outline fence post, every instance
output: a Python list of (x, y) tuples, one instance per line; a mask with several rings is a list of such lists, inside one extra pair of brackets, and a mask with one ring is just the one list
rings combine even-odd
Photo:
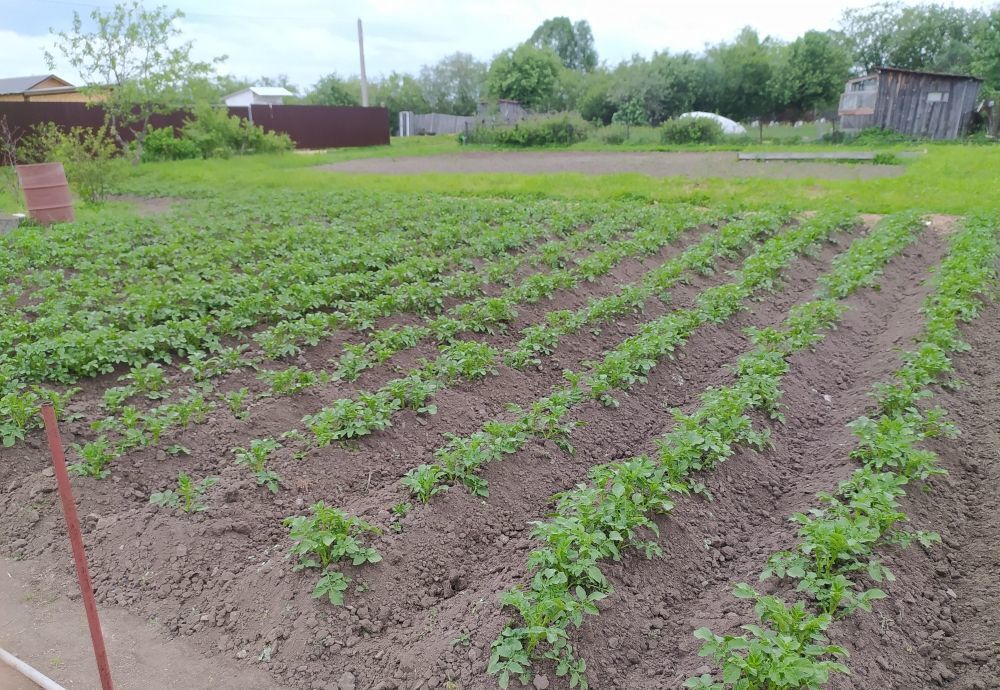
[(65, 457), (52, 402), (42, 403), (41, 411), (54, 468), (57, 484), (69, 535), (78, 580), (83, 600), (100, 679), (102, 690), (113, 690), (110, 668), (88, 568), (80, 526), (65, 461)]

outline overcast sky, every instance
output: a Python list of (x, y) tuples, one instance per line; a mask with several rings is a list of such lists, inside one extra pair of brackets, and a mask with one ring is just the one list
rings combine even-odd
[[(752, 25), (762, 34), (790, 40), (810, 29), (836, 28), (843, 9), (873, 4), (864, 0), (790, 0), (747, 2), (743, 0), (697, 0), (693, 2), (622, 0), (389, 0), (341, 2), (334, 0), (174, 0), (165, 4), (184, 10), (183, 31), (194, 42), (197, 57), (229, 56), (219, 71), (241, 76), (286, 74), (301, 87), (309, 87), (321, 75), (336, 71), (343, 76), (357, 72), (356, 18), (363, 18), (368, 73), (375, 76), (393, 71), (416, 72), (419, 67), (456, 51), (468, 52), (483, 60), (526, 39), (545, 18), (562, 15), (590, 21), (600, 59), (612, 65), (637, 53), (648, 56), (654, 51), (700, 51), (705, 44), (730, 39), (745, 25)], [(94, 7), (112, 8), (113, 0), (0, 0), (0, 77), (48, 73), (42, 51), (52, 43), (48, 28), (68, 29), (74, 9), (86, 16)], [(957, 0), (951, 4), (964, 7), (991, 7), (997, 0)], [(57, 64), (56, 73), (74, 83), (80, 80), (71, 68)]]

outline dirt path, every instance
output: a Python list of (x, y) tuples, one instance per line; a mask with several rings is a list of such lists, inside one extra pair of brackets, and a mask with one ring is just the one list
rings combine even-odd
[[(66, 577), (60, 569), (34, 561), (21, 562), (5, 559), (0, 564), (0, 646), (68, 689), (90, 690), (99, 686), (84, 612), (74, 580)], [(155, 621), (147, 621), (114, 607), (102, 606), (100, 612), (116, 689), (125, 690), (281, 690), (267, 674), (237, 666), (224, 659), (203, 657), (190, 642), (182, 639), (168, 639)], [(4, 690), (37, 690), (37, 686), (0, 664), (0, 687)]]
[(319, 169), (336, 172), (407, 175), (430, 173), (516, 173), (539, 174), (570, 172), (598, 175), (622, 173), (637, 173), (655, 177), (681, 176), (698, 177), (757, 177), (781, 179), (817, 178), (834, 180), (869, 179), (901, 176), (906, 169), (899, 165), (863, 165), (805, 162), (767, 162), (737, 161), (735, 152), (604, 152), (558, 151), (506, 152), (478, 151), (456, 154), (416, 157), (360, 159), (319, 166)]

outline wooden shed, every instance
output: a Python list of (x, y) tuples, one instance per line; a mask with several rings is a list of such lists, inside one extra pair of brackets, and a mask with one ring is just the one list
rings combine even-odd
[(855, 133), (870, 127), (892, 130), (909, 135), (934, 139), (956, 139), (966, 132), (976, 107), (981, 80), (972, 76), (923, 72), (886, 67), (878, 67), (869, 75), (849, 80), (841, 97), (838, 111), (841, 129), (847, 133)]

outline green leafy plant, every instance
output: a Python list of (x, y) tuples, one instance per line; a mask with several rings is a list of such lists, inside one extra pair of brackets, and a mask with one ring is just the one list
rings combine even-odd
[(423, 464), (408, 471), (401, 480), (402, 485), (409, 489), (417, 499), (425, 504), (434, 496), (448, 489), (440, 483), (444, 473), (443, 469), (435, 465)]
[(204, 512), (207, 508), (201, 500), (208, 489), (218, 483), (219, 477), (206, 477), (195, 483), (187, 473), (179, 472), (176, 491), (169, 489), (151, 494), (149, 502), (154, 505), (178, 509), (186, 513)]
[(250, 394), (248, 388), (244, 387), (243, 388), (223, 394), (223, 398), (228, 408), (238, 420), (245, 420), (248, 414), (245, 408), (245, 404)]
[(267, 464), (271, 454), (282, 446), (272, 439), (255, 439), (250, 442), (249, 449), (241, 447), (235, 448), (232, 451), (236, 458), (235, 463), (240, 466), (248, 467), (254, 475), (258, 486), (266, 486), (269, 491), (275, 494), (279, 491), (282, 481), (277, 472), (267, 469)]
[(110, 470), (106, 467), (117, 457), (106, 438), (100, 437), (95, 441), (84, 444), (86, 445), (73, 444), (73, 449), (81, 458), (81, 462), (70, 464), (68, 468), (69, 472), (76, 476), (87, 476), (100, 479), (105, 478), (110, 475)]
[(379, 529), (356, 517), (350, 516), (320, 501), (310, 507), (311, 516), (294, 516), (284, 519), (293, 543), (288, 552), (288, 557), (297, 559), (293, 569), (316, 568), (324, 571), (313, 592), (313, 597), (318, 598), (325, 596), (335, 605), (343, 604), (343, 595), (350, 582), (350, 578), (329, 568), (340, 560), (348, 560), (355, 566), (380, 562), (382, 558), (377, 550), (363, 545), (359, 539), (365, 534), (379, 534)]

